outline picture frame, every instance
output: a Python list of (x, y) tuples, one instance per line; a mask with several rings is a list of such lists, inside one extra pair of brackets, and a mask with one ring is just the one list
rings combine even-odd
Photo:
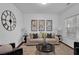
[(46, 31), (52, 31), (52, 27), (53, 23), (52, 25), (52, 20), (46, 20)]
[(37, 20), (31, 20), (31, 31), (37, 31)]
[(44, 31), (45, 29), (45, 20), (39, 20), (39, 31)]
[(70, 17), (66, 19), (65, 20), (65, 24), (66, 32), (66, 36), (73, 38), (76, 38), (76, 32), (77, 26), (76, 28), (77, 24), (76, 26), (76, 20), (77, 20), (75, 16), (71, 17)]

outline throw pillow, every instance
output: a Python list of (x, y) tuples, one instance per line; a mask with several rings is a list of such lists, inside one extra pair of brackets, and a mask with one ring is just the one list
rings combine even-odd
[(52, 33), (47, 33), (47, 38), (52, 38)]
[(33, 39), (34, 39), (38, 38), (38, 34), (36, 33), (37, 34), (33, 34)]

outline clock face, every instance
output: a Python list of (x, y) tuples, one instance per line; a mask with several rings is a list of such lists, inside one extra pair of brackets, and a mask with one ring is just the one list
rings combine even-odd
[(6, 30), (11, 31), (15, 29), (16, 27), (16, 19), (14, 15), (11, 11), (7, 10), (6, 10), (2, 13), (1, 18), (1, 20), (2, 24)]

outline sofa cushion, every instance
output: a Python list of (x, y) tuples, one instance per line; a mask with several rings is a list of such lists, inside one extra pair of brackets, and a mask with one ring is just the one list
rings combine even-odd
[(47, 38), (52, 38), (52, 33), (47, 33)]

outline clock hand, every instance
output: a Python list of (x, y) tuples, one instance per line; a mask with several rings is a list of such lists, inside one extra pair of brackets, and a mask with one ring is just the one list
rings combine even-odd
[(11, 11), (10, 13), (10, 20), (11, 18)]
[(10, 18), (9, 23), (10, 21), (10, 26), (12, 24), (12, 20)]
[(12, 24), (11, 15), (11, 11), (10, 13), (10, 21), (9, 19), (10, 25)]
[(10, 30), (12, 30), (11, 24), (10, 26)]

